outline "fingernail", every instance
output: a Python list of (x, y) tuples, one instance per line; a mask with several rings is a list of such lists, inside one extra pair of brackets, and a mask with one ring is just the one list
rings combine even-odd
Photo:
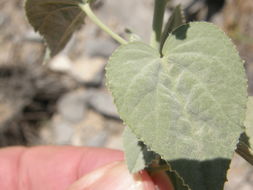
[(122, 162), (117, 162), (107, 165), (96, 170), (84, 176), (74, 183), (68, 190), (155, 190), (155, 187), (151, 179), (148, 174), (144, 171), (136, 174), (130, 174), (124, 162), (120, 161)]

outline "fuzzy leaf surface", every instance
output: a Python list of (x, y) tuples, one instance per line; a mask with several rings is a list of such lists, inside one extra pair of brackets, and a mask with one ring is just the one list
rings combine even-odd
[[(195, 161), (198, 168), (208, 170), (208, 165), (221, 169), (219, 177), (214, 178), (201, 186), (204, 190), (207, 184), (212, 184), (215, 190), (220, 188), (220, 184), (223, 184), (226, 178), (226, 171), (239, 137), (243, 130), (242, 126), (245, 117), (247, 97), (247, 84), (243, 63), (230, 39), (222, 31), (212, 24), (203, 22), (195, 22), (180, 27), (171, 33), (165, 43), (162, 52), (164, 56), (162, 58), (157, 50), (141, 42), (134, 42), (120, 47), (112, 55), (107, 66), (107, 84), (113, 95), (120, 116), (136, 135), (140, 139), (155, 152), (161, 155), (163, 159), (167, 160), (174, 165), (176, 170), (183, 170), (179, 173), (183, 178), (185, 173), (189, 172), (173, 161), (192, 161), (193, 165), (188, 167), (195, 167)], [(198, 174), (199, 178), (208, 176), (208, 172)], [(209, 170), (213, 174), (214, 170)], [(210, 163), (206, 161), (214, 161)]]
[(78, 29), (79, 29), (84, 22), (85, 15), (78, 6), (78, 4), (86, 2), (82, 0), (26, 0), (25, 5), (26, 14), (29, 21), (32, 26), (33, 26), (34, 30), (39, 32), (44, 38), (51, 52), (51, 56), (53, 56), (60, 52), (65, 46), (70, 39), (73, 33)]

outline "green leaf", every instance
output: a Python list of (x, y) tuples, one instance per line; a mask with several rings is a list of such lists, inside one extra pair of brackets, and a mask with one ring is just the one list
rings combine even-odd
[[(211, 176), (210, 184), (217, 184), (212, 190), (218, 189), (225, 179), (226, 170), (240, 135), (243, 131), (242, 127), (245, 116), (247, 96), (247, 83), (243, 63), (230, 39), (212, 23), (196, 22), (179, 27), (169, 36), (164, 45), (162, 52), (164, 56), (162, 58), (157, 50), (141, 42), (134, 42), (122, 46), (113, 53), (107, 66), (107, 84), (113, 95), (120, 116), (136, 135), (141, 140), (152, 150), (161, 155), (163, 159), (167, 160), (171, 163), (175, 161), (187, 160), (203, 164), (200, 170), (209, 168), (205, 166), (213, 166), (215, 171), (221, 169), (220, 176)], [(183, 169), (189, 176), (189, 170)], [(203, 163), (210, 160), (210, 164)], [(178, 173), (184, 177), (182, 172)], [(199, 177), (204, 175), (200, 173)]]
[(78, 5), (85, 2), (82, 0), (26, 0), (25, 5), (26, 14), (29, 21), (33, 28), (37, 31), (43, 36), (47, 43), (49, 47), (51, 52), (51, 56), (55, 55), (63, 49), (75, 31), (80, 28), (84, 21), (85, 14), (81, 10)]
[(248, 135), (249, 139), (249, 143), (251, 148), (253, 148), (253, 96), (249, 96), (251, 97), (248, 97), (247, 109), (246, 114), (246, 118), (244, 124), (246, 128), (246, 134)]
[(135, 173), (140, 171), (149, 166), (152, 162), (152, 161), (156, 159), (156, 155), (154, 152), (150, 151), (148, 151), (148, 148), (141, 142), (136, 138), (135, 134), (133, 134), (129, 128), (130, 127), (126, 127), (123, 134), (123, 143), (124, 147), (125, 159), (127, 163), (128, 168), (131, 173)]
[[(181, 159), (170, 161), (170, 164), (174, 171), (175, 170), (183, 179), (185, 184), (189, 186), (191, 190), (222, 190), (224, 186), (224, 184), (227, 180), (226, 174), (230, 164), (231, 160), (229, 159), (228, 159), (219, 158), (210, 160), (202, 161), (193, 160), (185, 159)], [(182, 187), (182, 183), (178, 183), (178, 188), (175, 189), (177, 190), (186, 189), (185, 185), (183, 186)]]
[(186, 23), (184, 14), (182, 9), (180, 5), (179, 5), (177, 6), (176, 6), (168, 20), (165, 26), (165, 28), (162, 34), (160, 46), (160, 50), (162, 50), (164, 44), (167, 38), (172, 31), (178, 27)]

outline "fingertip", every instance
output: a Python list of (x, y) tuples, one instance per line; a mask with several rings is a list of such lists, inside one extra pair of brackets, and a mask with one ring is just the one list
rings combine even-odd
[(157, 189), (162, 190), (174, 190), (173, 184), (172, 183), (170, 179), (167, 174), (163, 171), (157, 171), (159, 172), (155, 172), (152, 174), (151, 175), (152, 180), (157, 188)]
[(18, 180), (18, 173), (17, 171), (19, 167), (19, 161), (21, 156), (26, 149), (25, 147), (11, 147), (9, 148), (1, 148), (0, 151), (0, 189), (16, 189)]
[(87, 173), (88, 173), (100, 167), (105, 165), (116, 161), (120, 161), (124, 160), (124, 155), (122, 151), (118, 150), (109, 149), (99, 148), (91, 148), (87, 150), (86, 150), (81, 157), (80, 163), (79, 165), (78, 176), (80, 177)]
[(102, 167), (84, 176), (74, 183), (68, 190), (81, 190), (85, 189), (94, 190), (110, 190), (114, 189), (127, 190), (154, 190), (155, 188), (153, 182), (149, 176), (145, 171), (138, 173), (134, 174), (130, 174), (125, 163), (126, 162), (121, 161), (119, 162), (115, 162)]
[(147, 172), (148, 171), (142, 170), (144, 171), (140, 171), (139, 173), (142, 179), (143, 187), (143, 189), (148, 190), (155, 190), (155, 185), (152, 179)]
[(39, 146), (30, 148), (20, 147), (13, 147), (0, 149), (0, 189), (18, 189), (19, 183), (24, 183), (32, 189), (41, 189), (44, 185), (44, 188), (49, 190), (59, 188), (64, 189), (83, 175), (99, 167), (115, 161), (123, 160), (123, 154), (121, 151), (99, 148), (64, 146)]

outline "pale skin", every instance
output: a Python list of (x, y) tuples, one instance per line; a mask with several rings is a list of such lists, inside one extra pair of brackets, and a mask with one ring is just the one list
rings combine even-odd
[(0, 189), (11, 190), (173, 190), (170, 180), (165, 175), (162, 171), (154, 174), (150, 177), (147, 172), (143, 171), (133, 175), (129, 173), (124, 161), (124, 154), (120, 151), (107, 149), (97, 148), (78, 147), (66, 146), (59, 147), (55, 146), (40, 146), (42, 147), (26, 148), (22, 147), (4, 148), (0, 149)]

